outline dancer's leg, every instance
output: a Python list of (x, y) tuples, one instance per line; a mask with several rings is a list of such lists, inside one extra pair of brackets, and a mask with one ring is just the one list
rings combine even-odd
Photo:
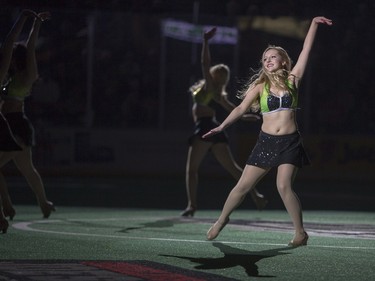
[(241, 177), (236, 185), (229, 194), (227, 198), (220, 216), (217, 221), (210, 229), (207, 234), (207, 239), (211, 240), (215, 239), (218, 235), (223, 227), (227, 224), (230, 215), (242, 202), (247, 194), (259, 181), (269, 170), (253, 166), (246, 165)]
[(186, 167), (186, 189), (188, 202), (187, 207), (181, 214), (183, 216), (193, 216), (195, 211), (197, 208), (197, 197), (198, 177), (198, 173), (200, 165), (213, 143), (201, 141), (196, 137), (193, 141), (192, 145), (189, 147), (187, 160)]
[(292, 185), (298, 170), (298, 168), (293, 165), (289, 164), (283, 164), (278, 167), (277, 176), (277, 183), (276, 181), (278, 191), (284, 204), (286, 209), (292, 220), (295, 231), (295, 235), (291, 243), (295, 240), (295, 244), (303, 243), (307, 242), (308, 237), (304, 229), (303, 223), (302, 210), (299, 198), (293, 190)]
[[(212, 150), (213, 154), (221, 165), (238, 181), (242, 174), (243, 170), (235, 161), (230, 149), (229, 145), (225, 143), (220, 143), (213, 145)], [(267, 201), (263, 195), (259, 193), (255, 187), (250, 190), (250, 194), (252, 198), (258, 209), (259, 210), (263, 210), (266, 205), (268, 201)]]

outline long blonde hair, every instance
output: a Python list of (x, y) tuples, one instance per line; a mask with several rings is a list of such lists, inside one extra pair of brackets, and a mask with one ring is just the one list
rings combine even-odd
[[(247, 92), (255, 87), (259, 84), (264, 83), (267, 85), (275, 85), (276, 87), (286, 91), (289, 91), (286, 81), (291, 71), (292, 61), (289, 56), (285, 49), (279, 46), (269, 45), (265, 50), (262, 55), (261, 63), (262, 67), (252, 75), (248, 81), (242, 89), (240, 89), (237, 95), (238, 98), (242, 99), (246, 96)], [(280, 56), (281, 56), (284, 63), (282, 68), (274, 72), (270, 72), (266, 70), (263, 63), (263, 59), (266, 52), (273, 49), (277, 51)], [(259, 102), (261, 97), (258, 97), (251, 106), (252, 111), (259, 111), (260, 106)]]
[[(211, 67), (210, 68), (210, 72), (213, 76), (214, 73), (220, 73), (220, 72), (226, 75), (226, 80), (223, 86), (226, 86), (229, 81), (230, 74), (230, 70), (228, 66), (224, 64), (218, 64)], [(206, 81), (204, 80), (206, 79), (202, 79), (198, 81), (189, 88), (189, 90), (191, 93), (195, 93), (201, 89), (204, 85)]]

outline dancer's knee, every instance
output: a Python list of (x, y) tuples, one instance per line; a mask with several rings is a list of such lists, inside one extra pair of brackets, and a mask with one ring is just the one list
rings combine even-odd
[(279, 193), (282, 197), (287, 195), (293, 192), (292, 189), (291, 185), (290, 184), (282, 183), (277, 183), (277, 189)]

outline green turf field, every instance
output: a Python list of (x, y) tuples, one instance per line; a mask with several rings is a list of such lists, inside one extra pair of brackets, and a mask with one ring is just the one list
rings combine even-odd
[(67, 280), (106, 280), (295, 280), (359, 280), (368, 281), (375, 280), (375, 216), (373, 212), (304, 211), (305, 226), (310, 236), (308, 246), (293, 249), (286, 246), (294, 234), (287, 213), (283, 210), (258, 211), (238, 210), (232, 215), (230, 222), (215, 241), (206, 241), (205, 236), (207, 230), (219, 214), (219, 210), (206, 210), (197, 212), (195, 217), (191, 219), (179, 218), (179, 210), (59, 207), (49, 219), (43, 219), (37, 206), (28, 205), (16, 206), (17, 214), (8, 230), (8, 234), (0, 235), (0, 280)]

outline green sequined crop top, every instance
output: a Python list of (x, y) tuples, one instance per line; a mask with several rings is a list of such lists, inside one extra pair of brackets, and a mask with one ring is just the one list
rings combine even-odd
[(275, 112), (283, 110), (296, 110), (298, 102), (298, 91), (288, 79), (287, 84), (290, 91), (281, 97), (277, 96), (270, 91), (270, 87), (267, 83), (263, 88), (263, 90), (260, 99), (260, 108), (262, 114), (266, 114)]
[(190, 90), (192, 95), (193, 101), (198, 104), (208, 106), (210, 107), (214, 105), (215, 99), (214, 91), (205, 91), (204, 86), (203, 84), (202, 86), (193, 90)]

